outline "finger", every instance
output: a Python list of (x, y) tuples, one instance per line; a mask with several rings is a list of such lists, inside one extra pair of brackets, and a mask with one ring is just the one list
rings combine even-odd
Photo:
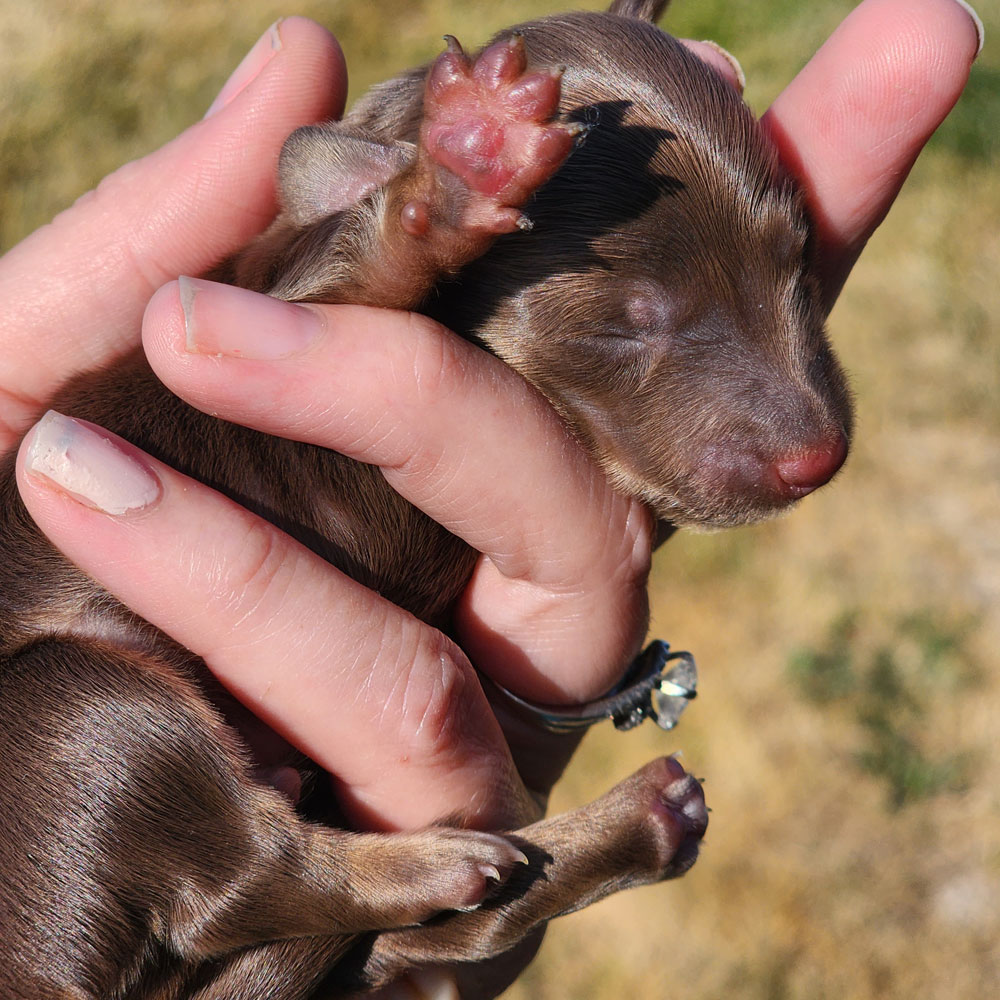
[(681, 43), (703, 61), (709, 65), (733, 86), (741, 95), (746, 85), (745, 74), (739, 61), (729, 52), (717, 43), (709, 40), (697, 41), (685, 39), (680, 39)]
[(283, 20), (258, 45), (255, 58), (234, 75), (245, 88), (238, 93), (222, 91), (228, 103), (159, 150), (119, 170), (63, 214), (10, 251), (0, 262), (0, 297), (8, 306), (0, 320), (0, 336), (6, 348), (0, 363), (0, 392), (6, 392), (11, 415), (0, 429), (0, 448), (7, 448), (39, 412), (39, 405), (60, 382), (137, 342), (141, 313), (153, 290), (176, 274), (202, 272), (248, 241), (275, 215), (275, 177), (278, 152), (286, 136), (298, 125), (340, 112), (346, 78), (339, 46), (323, 28), (301, 18)]
[(151, 301), (144, 323), (144, 344), (153, 369), (172, 388), (200, 408), (272, 434), (306, 440), (379, 466), (394, 489), (483, 554), (457, 614), (460, 642), (480, 669), (527, 697), (549, 702), (579, 702), (608, 690), (642, 640), (646, 624), (645, 582), (650, 560), (651, 519), (643, 507), (612, 490), (545, 401), (501, 362), (422, 317), (360, 307), (293, 305), (211, 282), (184, 280), (184, 304), (177, 284), (166, 285)]
[(952, 0), (867, 0), (858, 6), (776, 101), (763, 119), (787, 166), (802, 180), (816, 226), (827, 302), (831, 307), (866, 241), (885, 216), (921, 149), (958, 99), (981, 42), (982, 25), (966, 5)]
[(26, 436), (18, 457), (18, 481), (27, 509), (57, 547), (104, 588), (207, 662), (212, 671), (256, 714), (339, 779), (354, 817), (368, 825), (415, 826), (450, 815), (501, 828), (519, 789), (505, 744), (466, 657), (439, 633), (378, 597), (269, 524), (204, 486), (177, 473), (95, 426), (50, 413)]

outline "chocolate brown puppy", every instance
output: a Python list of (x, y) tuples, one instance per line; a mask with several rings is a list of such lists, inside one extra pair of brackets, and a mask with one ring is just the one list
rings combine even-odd
[[(640, 497), (671, 525), (727, 526), (769, 516), (832, 477), (846, 453), (851, 414), (844, 380), (825, 339), (802, 203), (751, 115), (730, 87), (652, 23), (663, 3), (616, 0), (608, 14), (573, 14), (525, 24), (469, 59), (454, 40), (437, 62), (374, 89), (342, 123), (299, 130), (287, 142), (279, 170), (284, 209), (269, 231), (215, 275), (287, 299), (421, 308), (505, 360), (544, 394), (621, 489)], [(537, 823), (505, 836), (442, 828), (406, 835), (353, 834), (335, 828), (319, 791), (294, 809), (277, 791), (253, 781), (250, 756), (213, 701), (202, 663), (80, 576), (41, 536), (19, 502), (9, 459), (0, 479), (0, 747), (0, 858), (0, 995), (18, 1000), (61, 998), (319, 998), (381, 983), (426, 962), (467, 963), (505, 953), (545, 921), (621, 888), (682, 874), (693, 862), (707, 821), (699, 785), (670, 758), (654, 762), (578, 813)], [(137, 355), (66, 385), (53, 406), (103, 425), (266, 516), (339, 567), (429, 622), (447, 629), (450, 608), (468, 579), (476, 554), (391, 492), (378, 472), (332, 453), (219, 422), (171, 396)]]

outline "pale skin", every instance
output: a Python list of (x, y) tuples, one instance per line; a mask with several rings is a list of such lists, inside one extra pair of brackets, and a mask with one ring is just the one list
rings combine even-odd
[[(645, 588), (655, 527), (644, 508), (612, 491), (544, 403), (501, 363), (419, 316), (355, 307), (281, 305), (226, 286), (202, 286), (186, 316), (175, 275), (201, 273), (264, 227), (275, 212), (273, 165), (282, 141), (296, 126), (340, 113), (346, 84), (343, 58), (333, 37), (312, 22), (292, 17), (263, 39), (228, 83), (210, 115), (163, 148), (123, 168), (0, 260), (0, 448), (13, 447), (43, 411), (46, 398), (63, 379), (118, 354), (140, 336), (157, 374), (179, 395), (228, 419), (336, 449), (381, 466), (394, 488), (484, 553), (457, 612), (458, 646), (347, 579), (285, 536), (224, 498), (149, 460), (163, 490), (154, 503), (124, 516), (110, 516), (78, 502), (47, 478), (18, 471), (22, 497), (40, 526), (69, 557), (119, 598), (201, 656), (218, 676), (279, 732), (335, 775), (347, 807), (360, 826), (415, 827), (447, 815), (502, 828), (506, 812), (496, 775), (519, 781), (510, 750), (468, 661), (528, 698), (572, 703), (595, 697), (610, 687), (644, 639), (647, 610)], [(865, 243), (888, 210), (919, 151), (961, 93), (980, 43), (975, 22), (956, 0), (864, 0), (775, 102), (764, 119), (787, 164), (805, 186), (822, 247), (826, 297), (831, 306)], [(254, 359), (249, 327), (266, 315), (269, 337), (285, 338), (291, 352), (277, 360)], [(519, 733), (517, 758), (529, 787), (544, 793), (556, 774), (532, 763), (536, 745)], [(703, 47), (697, 51), (731, 75), (727, 62)]]

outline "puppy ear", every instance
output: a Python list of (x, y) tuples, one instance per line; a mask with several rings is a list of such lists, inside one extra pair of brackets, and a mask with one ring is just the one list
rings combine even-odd
[(336, 124), (303, 127), (293, 132), (283, 146), (279, 160), (278, 178), (283, 208), (298, 225), (306, 225), (350, 208), (378, 188), (383, 186), (412, 162), (416, 154), (416, 146), (403, 142), (383, 144), (348, 133)]
[(613, 0), (609, 9), (609, 13), (656, 23), (668, 4), (670, 0)]

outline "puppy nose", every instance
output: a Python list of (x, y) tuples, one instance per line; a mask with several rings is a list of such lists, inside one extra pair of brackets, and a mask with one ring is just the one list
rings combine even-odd
[(773, 466), (782, 490), (791, 498), (801, 497), (817, 489), (829, 481), (842, 466), (847, 454), (847, 439), (842, 433), (834, 438), (811, 446), (779, 459)]

